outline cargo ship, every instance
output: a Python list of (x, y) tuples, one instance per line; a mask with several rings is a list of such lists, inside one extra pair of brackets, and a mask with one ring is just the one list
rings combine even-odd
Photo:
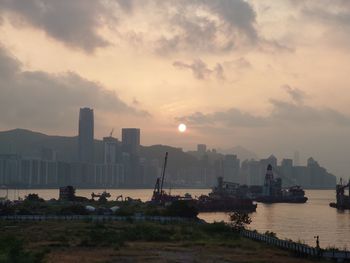
[(267, 172), (266, 172), (264, 184), (262, 188), (262, 194), (254, 194), (253, 199), (258, 202), (267, 203), (305, 203), (309, 199), (305, 195), (305, 191), (299, 186), (293, 186), (288, 188), (282, 189), (282, 182), (281, 178), (274, 178), (273, 172), (272, 170), (272, 166), (269, 164), (267, 168)]
[[(336, 203), (333, 202), (329, 204), (330, 206), (331, 207), (336, 208), (342, 210), (350, 209), (350, 179), (348, 183), (349, 184), (343, 185), (342, 181), (342, 177), (340, 180), (340, 184), (337, 184), (336, 187)], [(345, 191), (347, 187), (349, 191), (349, 195), (347, 195), (346, 196)]]
[(212, 189), (212, 192), (207, 195), (202, 195), (197, 199), (195, 201), (195, 205), (199, 212), (226, 212), (237, 211), (252, 212), (256, 211), (257, 206), (247, 195), (248, 191), (248, 187), (240, 185), (235, 183), (229, 182), (225, 182), (222, 177), (218, 177), (218, 185)]

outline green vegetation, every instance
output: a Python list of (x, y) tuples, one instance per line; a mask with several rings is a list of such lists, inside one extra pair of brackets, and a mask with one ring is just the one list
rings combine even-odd
[(277, 238), (277, 234), (274, 232), (270, 231), (266, 231), (264, 234), (267, 236)]
[[(137, 200), (125, 201), (104, 201), (104, 202), (92, 200), (76, 201), (61, 201), (55, 200), (45, 201), (36, 194), (29, 194), (24, 201), (15, 203), (8, 203), (0, 204), (0, 215), (74, 215), (103, 214), (123, 216), (143, 215), (150, 216), (166, 216), (192, 218), (196, 218), (198, 214), (197, 209), (193, 206), (191, 202), (185, 201), (175, 201), (171, 204), (167, 206), (163, 206), (149, 203), (145, 203)], [(84, 207), (91, 206), (97, 209), (93, 212), (89, 211)], [(115, 212), (108, 209), (112, 207), (119, 207)]]
[[(173, 261), (182, 262), (183, 255), (194, 257), (193, 262), (202, 258), (205, 262), (211, 262), (215, 261), (222, 262), (297, 262), (301, 259), (294, 258), (288, 252), (269, 247), (265, 244), (256, 242), (243, 238), (230, 226), (224, 223), (203, 224), (199, 223), (169, 223), (165, 224), (148, 222), (80, 222), (76, 221), (68, 222), (12, 222), (0, 221), (0, 230), (1, 234), (0, 245), (0, 262), (114, 262), (125, 257), (125, 262), (146, 262), (154, 262), (147, 257), (151, 254), (155, 262), (168, 262), (168, 257), (175, 257)], [(212, 257), (213, 261), (204, 260)], [(91, 259), (87, 255), (91, 254)]]
[(230, 214), (230, 218), (231, 226), (232, 226), (234, 230), (238, 231), (245, 228), (245, 226), (250, 224), (252, 221), (248, 214), (246, 213), (244, 213), (236, 211)]
[(0, 235), (0, 262), (3, 263), (25, 263), (38, 262), (42, 261), (44, 254), (43, 252), (38, 251), (34, 253), (28, 251), (24, 249), (23, 241), (20, 239), (16, 238), (12, 235), (8, 234), (4, 235)]

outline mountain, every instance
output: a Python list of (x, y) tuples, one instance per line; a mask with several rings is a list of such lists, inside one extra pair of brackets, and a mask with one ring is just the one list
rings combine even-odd
[(20, 154), (24, 156), (39, 157), (42, 149), (45, 148), (51, 148), (57, 151), (57, 157), (59, 160), (68, 161), (70, 160), (75, 161), (77, 158), (77, 146), (78, 144), (77, 137), (56, 136), (52, 136), (28, 130), (20, 129), (16, 129), (12, 130), (0, 132), (0, 153), (13, 153)]
[[(42, 133), (32, 131), (23, 129), (13, 129), (15, 130), (4, 131), (0, 132), (0, 154), (16, 153), (24, 156), (39, 157), (42, 149), (45, 148), (49, 148), (54, 149), (57, 153), (57, 159), (64, 161), (77, 161), (78, 137), (56, 136), (47, 135)], [(177, 148), (164, 145), (155, 145), (151, 146), (140, 146), (140, 156), (151, 160), (156, 158), (162, 166), (166, 150), (169, 153), (168, 169), (172, 170), (180, 167), (188, 167), (197, 162), (196, 158), (188, 154)], [(95, 140), (95, 160), (98, 162), (103, 162), (103, 142), (100, 140)]]

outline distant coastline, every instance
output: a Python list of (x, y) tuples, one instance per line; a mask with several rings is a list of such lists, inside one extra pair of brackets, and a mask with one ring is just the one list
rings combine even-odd
[[(124, 190), (128, 190), (128, 189), (132, 190), (136, 189), (153, 190), (153, 187), (78, 187), (77, 190), (81, 189), (83, 190), (87, 190), (92, 189), (90, 190), (102, 189), (100, 190), (109, 189), (117, 190), (119, 189)], [(8, 187), (0, 187), (0, 190), (7, 190), (5, 189), (12, 190), (23, 190), (34, 189), (32, 190), (38, 189), (43, 190), (47, 189), (49, 190), (60, 189), (57, 187), (15, 187), (12, 186)], [(209, 190), (212, 188), (206, 187), (173, 187), (169, 190), (178, 189), (194, 189), (203, 190), (207, 189)], [(308, 187), (303, 189), (308, 190), (334, 190), (334, 188), (332, 187), (318, 188), (312, 188)]]

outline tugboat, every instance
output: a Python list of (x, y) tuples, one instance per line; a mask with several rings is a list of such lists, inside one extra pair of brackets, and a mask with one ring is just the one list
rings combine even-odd
[(247, 197), (247, 186), (242, 186), (238, 184), (230, 182), (225, 182), (222, 177), (218, 177), (218, 185), (212, 189), (212, 192), (207, 195), (202, 195), (195, 201), (195, 205), (199, 212), (222, 212), (237, 211), (252, 212), (256, 211), (257, 204), (256, 206), (251, 199)]
[[(342, 177), (340, 180), (340, 184), (337, 184), (336, 187), (336, 203), (333, 202), (329, 204), (330, 206), (331, 207), (343, 210), (348, 209), (350, 209), (350, 179), (348, 183), (349, 184), (343, 185), (342, 181)], [(348, 188), (349, 188), (349, 195), (346, 195), (345, 193), (345, 189)]]
[(274, 178), (271, 164), (269, 164), (267, 168), (267, 172), (265, 176), (265, 180), (262, 193), (261, 195), (256, 195), (254, 199), (258, 202), (267, 203), (304, 203), (309, 199), (305, 195), (304, 190), (299, 186), (293, 186), (289, 188), (282, 189), (282, 182), (281, 178)]

